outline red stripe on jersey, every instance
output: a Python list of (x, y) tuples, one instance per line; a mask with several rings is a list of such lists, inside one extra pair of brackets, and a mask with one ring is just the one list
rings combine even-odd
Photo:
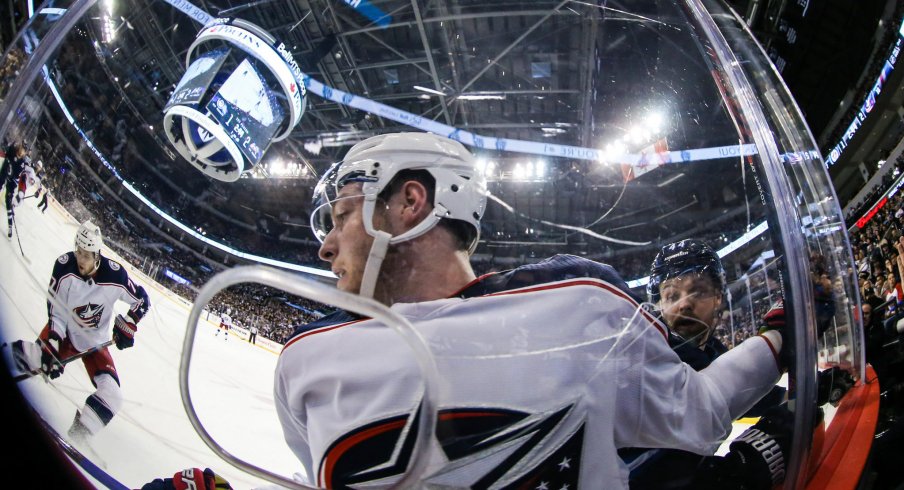
[(304, 338), (312, 335), (329, 331), (357, 323), (367, 320), (370, 320), (370, 318), (361, 318), (363, 319), (355, 320), (350, 322), (342, 323), (335, 325), (327, 326), (317, 329), (306, 332), (292, 339), (283, 347), (282, 352), (283, 352), (291, 345), (300, 340)]
[(510, 414), (506, 414), (495, 412), (487, 412), (464, 412), (442, 413), (439, 414), (439, 420), (446, 421), (456, 419), (466, 418), (485, 417), (495, 417), (510, 416)]
[[(601, 288), (628, 302), (633, 308), (638, 309), (641, 313), (660, 333), (664, 339), (668, 338), (665, 329), (655, 317), (651, 316), (630, 297), (618, 288), (603, 281), (583, 279), (578, 279), (546, 284), (507, 291), (498, 292), (476, 297), (475, 298), (527, 293), (555, 289), (572, 286), (593, 286)], [(283, 352), (291, 345), (300, 340), (311, 335), (325, 332), (370, 319), (371, 318), (364, 318), (354, 321), (320, 328), (306, 332), (290, 340), (282, 349)], [(491, 273), (480, 277), (482, 278), (496, 273)]]
[[(332, 475), (334, 465), (349, 448), (353, 447), (362, 441), (366, 440), (391, 430), (399, 429), (403, 428), (406, 423), (407, 419), (403, 419), (384, 424), (365, 430), (346, 439), (330, 450), (328, 454), (324, 457), (321, 463), (321, 470), (318, 476), (318, 485), (327, 488), (333, 488), (332, 483)], [(324, 486), (324, 476), (327, 478)]]
[(780, 372), (781, 370), (781, 365), (779, 353), (774, 346), (772, 342), (769, 338), (763, 335), (757, 335), (761, 338), (766, 341), (767, 344), (774, 357), (774, 359)]
[(638, 309), (645, 318), (667, 339), (667, 334), (662, 325), (652, 316), (648, 313), (628, 295), (618, 288), (610, 284), (600, 280), (584, 279), (568, 280), (555, 283), (549, 283), (538, 286), (535, 286), (489, 294), (484, 296), (497, 296), (513, 294), (526, 293), (555, 289), (572, 286), (593, 286), (601, 288), (628, 302), (633, 308)]
[(459, 296), (463, 292), (472, 286), (483, 281), (485, 279), (491, 276), (498, 274), (498, 272), (491, 272), (480, 276), (471, 281), (451, 295), (450, 294), (449, 298), (453, 298)]

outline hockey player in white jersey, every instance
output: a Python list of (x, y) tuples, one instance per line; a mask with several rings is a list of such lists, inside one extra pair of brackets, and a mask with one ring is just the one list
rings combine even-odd
[[(101, 254), (102, 237), (100, 229), (89, 220), (80, 225), (76, 234), (74, 251), (61, 255), (55, 262), (49, 287), (48, 322), (41, 332), (36, 342), (18, 341), (13, 344), (14, 357), (18, 368), (23, 371), (41, 370), (53, 380), (63, 373), (66, 358), (94, 349), (110, 340), (112, 326), (112, 339), (119, 350), (133, 346), (138, 323), (148, 310), (150, 303), (144, 288), (134, 283), (121, 265)], [(87, 397), (84, 404), (77, 412), (68, 434), (74, 439), (82, 439), (96, 433), (108, 424), (123, 404), (119, 376), (108, 348), (104, 347), (80, 358), (96, 391)], [(114, 306), (119, 300), (127, 303), (130, 308), (125, 316), (115, 314)]]
[(19, 175), (16, 195), (13, 204), (14, 207), (19, 205), (27, 198), (39, 198), (44, 190), (41, 177), (43, 173), (43, 161), (37, 160), (31, 165), (25, 165)]
[[(779, 378), (780, 331), (772, 331), (746, 341), (698, 373), (682, 362), (668, 345), (666, 327), (646, 313), (613, 268), (575, 256), (558, 255), (543, 262), (476, 278), (468, 259), (476, 246), (486, 201), (485, 182), (470, 153), (458, 142), (429, 134), (405, 133), (376, 136), (358, 144), (318, 184), (318, 196), (326, 203), (311, 219), (321, 243), (320, 256), (330, 264), (340, 290), (373, 297), (407, 318), (426, 339), (443, 378), (436, 434), (428, 453), (427, 486), (487, 488), (626, 488), (628, 471), (616, 451), (623, 447), (670, 447), (711, 455), (730, 430), (732, 420), (753, 405)], [(374, 320), (340, 311), (297, 329), (279, 357), (275, 379), (275, 402), (285, 438), (315, 485), (327, 487), (351, 487), (392, 482), (407, 470), (417, 425), (413, 424), (422, 389), (419, 369), (404, 342), (392, 330)]]
[(233, 325), (233, 321), (231, 315), (231, 309), (227, 308), (226, 312), (220, 316), (220, 324), (215, 336), (218, 336), (221, 330), (225, 332), (224, 339), (228, 340), (229, 331), (231, 330)]

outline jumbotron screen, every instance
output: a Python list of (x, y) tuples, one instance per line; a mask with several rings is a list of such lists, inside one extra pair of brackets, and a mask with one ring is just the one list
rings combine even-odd
[(246, 59), (240, 63), (207, 105), (211, 115), (217, 120), (252, 165), (258, 164), (285, 116), (275, 97), (256, 68)]
[(170, 97), (165, 107), (164, 112), (175, 105), (186, 105), (195, 106), (201, 102), (207, 90), (229, 53), (229, 49), (220, 49), (203, 54), (193, 61), (182, 78)]

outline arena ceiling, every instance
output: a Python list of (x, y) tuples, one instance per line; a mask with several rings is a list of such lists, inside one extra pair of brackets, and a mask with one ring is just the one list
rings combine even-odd
[[(669, 1), (609, 1), (599, 5), (579, 1), (459, 2), (390, 0), (371, 3), (393, 20), (384, 27), (342, 2), (322, 0), (236, 2), (199, 0), (196, 5), (214, 16), (241, 18), (256, 24), (286, 45), (305, 73), (331, 87), (463, 130), (502, 138), (580, 147), (604, 147), (620, 139), (635, 153), (656, 144), (671, 150), (738, 145), (739, 135), (703, 47), (686, 27), (686, 13)], [(131, 138), (121, 165), (133, 179), (152, 178), (159, 201), (188, 201), (248, 227), (269, 219), (292, 227), (291, 238), (306, 240), (310, 193), (318, 176), (358, 141), (375, 134), (413, 129), (390, 119), (311, 95), (304, 116), (288, 138), (269, 148), (255, 178), (227, 184), (210, 179), (185, 163), (167, 144), (161, 122), (162, 109), (186, 68), (186, 54), (201, 25), (162, 0), (136, 0), (119, 10), (113, 0), (109, 18), (102, 14), (81, 25), (73, 49), (94, 53), (107, 83), (97, 91), (107, 98), (72, 102), (85, 104), (84, 111), (113, 119), (128, 114)], [(693, 173), (674, 165), (659, 167), (626, 183), (622, 166), (599, 166), (582, 159), (527, 159), (489, 150), (478, 155), (495, 167), (489, 179), (491, 192), (518, 212), (492, 205), (484, 221), (483, 251), (492, 254), (509, 246), (518, 248), (517, 260), (554, 251), (576, 253), (604, 259), (624, 251), (618, 242), (646, 243), (646, 261), (661, 242), (693, 235), (724, 243), (750, 229), (759, 202), (754, 184), (738, 164), (715, 160), (695, 164)], [(594, 233), (614, 239), (601, 241), (549, 224), (593, 228)], [(758, 34), (762, 38), (773, 31), (768, 14)], [(739, 14), (744, 16), (751, 2), (735, 2)], [(292, 178), (286, 178), (287, 163), (293, 165)]]

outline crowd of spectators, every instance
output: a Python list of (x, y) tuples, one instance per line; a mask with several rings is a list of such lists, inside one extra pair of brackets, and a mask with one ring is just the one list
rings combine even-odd
[(898, 192), (861, 228), (853, 227), (850, 236), (858, 280), (864, 335), (865, 359), (874, 369), (883, 393), (879, 406), (880, 414), (875, 443), (880, 459), (876, 460), (876, 465), (897, 474), (902, 455), (901, 435), (904, 431), (904, 373), (904, 318), (904, 292), (901, 281), (904, 274), (904, 192)]
[(904, 260), (901, 249), (901, 239), (904, 228), (904, 210), (901, 205), (904, 200), (904, 193), (899, 192), (890, 198), (884, 206), (861, 228), (854, 228), (850, 235), (859, 283), (861, 302), (871, 304), (875, 308), (892, 299), (886, 316), (894, 315), (898, 303), (904, 301), (901, 280), (904, 269)]
[(857, 201), (850, 209), (845, 218), (846, 224), (849, 227), (853, 226), (859, 218), (868, 212), (870, 208), (878, 202), (884, 194), (888, 192), (895, 179), (899, 177), (904, 170), (904, 155), (901, 155), (894, 163), (894, 168), (890, 170), (874, 188), (868, 194)]
[(24, 52), (17, 48), (11, 48), (6, 57), (0, 64), (0, 102), (4, 99), (8, 91), (19, 72), (19, 71), (26, 61), (26, 57)]

